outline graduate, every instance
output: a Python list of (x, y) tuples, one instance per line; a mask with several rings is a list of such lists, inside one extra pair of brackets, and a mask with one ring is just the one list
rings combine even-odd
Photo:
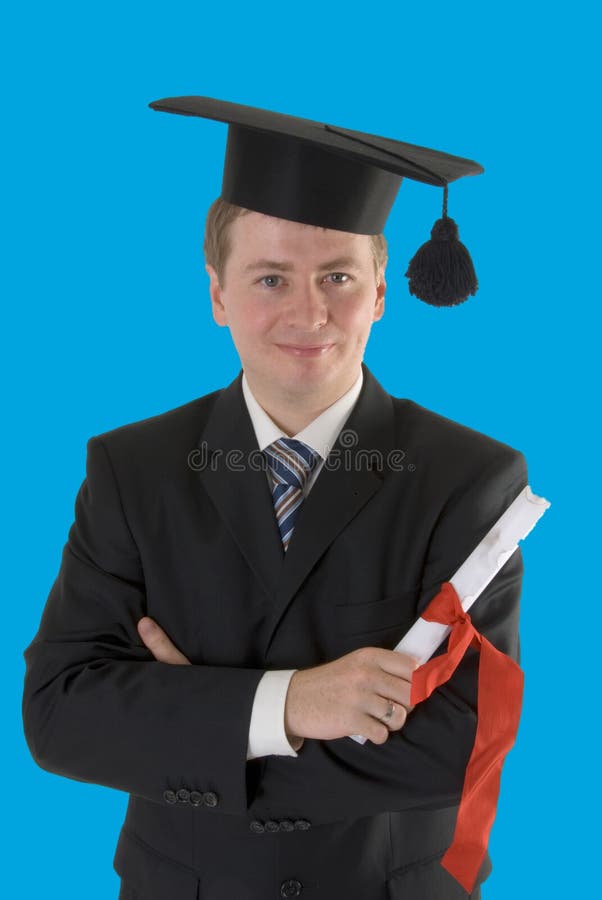
[[(362, 361), (372, 326), (385, 312), (387, 246), (382, 231), (404, 177), (442, 189), (443, 214), (406, 269), (411, 295), (435, 307), (463, 304), (478, 291), (474, 266), (447, 211), (448, 183), (484, 170), (472, 160), (378, 136), (206, 97), (186, 96), (152, 102), (155, 111), (217, 120), (228, 124), (222, 190), (207, 215), (204, 248), (215, 325), (229, 328), (242, 368), (230, 385), (155, 416), (89, 438), (85, 478), (76, 497), (75, 516), (36, 636), (25, 649), (24, 733), (35, 762), (52, 773), (128, 792), (129, 800), (113, 863), (121, 879), (120, 900), (264, 900), (299, 897), (309, 900), (476, 900), (492, 866), (484, 843), (467, 878), (441, 863), (452, 842), (477, 727), (479, 653), (471, 646), (448, 678), (419, 703), (411, 701), (416, 658), (392, 650), (528, 482), (522, 452), (407, 399), (391, 396)], [(515, 667), (519, 649), (518, 623), (523, 563), (519, 549), (504, 564), (470, 610), (475, 630)], [(199, 122), (191, 126), (191, 139), (202, 139)]]

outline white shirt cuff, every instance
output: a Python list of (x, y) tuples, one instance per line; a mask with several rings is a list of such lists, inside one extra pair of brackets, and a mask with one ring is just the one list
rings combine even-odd
[(268, 755), (284, 755), (298, 757), (297, 751), (304, 744), (304, 738), (296, 738), (294, 747), (287, 737), (284, 726), (284, 713), (289, 683), (296, 669), (266, 671), (258, 683), (254, 699), (250, 723), (247, 756), (247, 760)]

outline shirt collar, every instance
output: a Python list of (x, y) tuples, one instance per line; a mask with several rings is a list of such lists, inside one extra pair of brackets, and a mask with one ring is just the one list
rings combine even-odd
[[(353, 407), (360, 393), (363, 381), (363, 373), (361, 368), (357, 379), (350, 389), (293, 437), (298, 440), (302, 441), (323, 458), (326, 459)], [(279, 438), (288, 436), (273, 421), (252, 394), (249, 384), (243, 370), (242, 390), (258, 443), (258, 448), (262, 450)]]

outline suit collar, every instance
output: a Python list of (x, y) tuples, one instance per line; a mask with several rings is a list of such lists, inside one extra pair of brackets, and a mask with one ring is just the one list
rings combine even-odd
[(274, 628), (291, 600), (317, 561), (340, 532), (380, 488), (389, 471), (388, 455), (394, 446), (394, 424), (392, 399), (362, 362), (363, 380), (361, 392), (300, 512), (287, 554), (283, 551), (265, 471), (264, 457), (260, 450), (242, 392), (242, 372), (218, 395), (199, 441), (203, 465), (198, 467), (199, 477), (239, 548), (273, 604)]

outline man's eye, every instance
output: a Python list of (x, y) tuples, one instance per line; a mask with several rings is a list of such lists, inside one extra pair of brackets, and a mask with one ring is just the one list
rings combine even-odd
[(348, 275), (344, 273), (330, 273), (330, 278), (336, 279), (333, 283), (338, 284), (347, 283), (340, 279), (349, 279)]
[[(274, 282), (280, 278), (280, 276), (270, 275), (266, 275), (268, 276), (263, 276), (259, 281), (265, 283), (269, 287), (273, 287), (275, 286)], [(273, 283), (266, 283), (271, 281)]]

